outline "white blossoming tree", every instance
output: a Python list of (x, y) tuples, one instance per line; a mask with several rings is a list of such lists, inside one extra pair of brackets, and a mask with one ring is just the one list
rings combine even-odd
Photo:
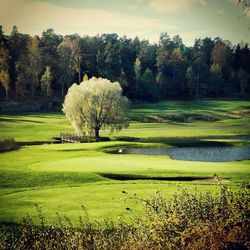
[(74, 84), (70, 87), (64, 101), (63, 106), (63, 111), (68, 119), (71, 123), (77, 132), (81, 131), (82, 127), (86, 127), (92, 131), (94, 131), (97, 138), (99, 137), (99, 132), (102, 127), (105, 126), (109, 127), (111, 132), (114, 130), (120, 130), (128, 125), (128, 121), (125, 116), (125, 111), (128, 105), (128, 99), (122, 95), (122, 88), (118, 82), (112, 82), (107, 79), (99, 78), (92, 77), (91, 79), (85, 80), (78, 85)]

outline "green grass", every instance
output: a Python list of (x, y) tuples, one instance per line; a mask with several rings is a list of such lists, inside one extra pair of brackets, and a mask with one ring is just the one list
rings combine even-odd
[[(62, 113), (12, 114), (0, 115), (0, 138), (14, 137), (17, 142), (45, 142), (41, 145), (25, 146), (15, 151), (0, 153), (0, 221), (13, 222), (19, 222), (27, 213), (36, 216), (35, 204), (40, 204), (47, 218), (56, 219), (56, 211), (71, 218), (76, 223), (81, 212), (81, 205), (85, 206), (91, 218), (99, 220), (106, 218), (111, 218), (117, 221), (119, 216), (123, 216), (127, 219), (141, 212), (141, 208), (134, 198), (145, 198), (160, 190), (170, 197), (180, 185), (191, 190), (197, 189), (203, 191), (216, 191), (218, 184), (201, 182), (173, 181), (139, 180), (118, 181), (102, 177), (102, 173), (133, 176), (160, 177), (197, 177), (212, 178), (215, 172), (219, 177), (232, 180), (227, 185), (233, 188), (250, 181), (249, 161), (227, 162), (194, 162), (173, 160), (165, 156), (122, 155), (108, 153), (111, 151), (126, 147), (171, 147), (193, 145), (199, 146), (224, 144), (240, 146), (249, 144), (248, 140), (236, 136), (250, 134), (250, 120), (248, 115), (241, 110), (249, 109), (249, 102), (203, 101), (205, 102), (167, 102), (156, 104), (147, 104), (134, 106), (129, 110), (128, 115), (132, 122), (129, 128), (111, 135), (111, 141), (107, 142), (75, 144), (49, 144), (53, 137), (59, 136), (60, 132), (74, 131)], [(216, 117), (216, 121), (202, 120), (207, 113), (211, 117)], [(110, 136), (108, 131), (101, 131), (101, 136)], [(185, 114), (185, 120), (180, 122), (180, 114)], [(151, 116), (158, 116), (154, 120), (150, 122)], [(202, 115), (197, 118), (197, 114)], [(130, 210), (126, 210), (129, 206)]]
[(72, 131), (70, 124), (66, 120), (64, 115), (60, 113), (27, 113), (29, 114), (15, 115), (1, 115), (0, 118), (1, 125), (0, 128), (0, 138), (14, 137), (16, 141), (21, 142), (44, 141), (51, 141), (52, 137), (59, 136), (61, 131)]

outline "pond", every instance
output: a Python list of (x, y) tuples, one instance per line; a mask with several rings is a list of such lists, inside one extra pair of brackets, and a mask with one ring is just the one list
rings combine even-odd
[(244, 160), (250, 159), (250, 149), (249, 145), (244, 147), (194, 147), (172, 148), (136, 148), (124, 149), (123, 152), (125, 154), (129, 154), (152, 155), (166, 155), (172, 158), (172, 159), (188, 161), (192, 161), (215, 162), (226, 162)]

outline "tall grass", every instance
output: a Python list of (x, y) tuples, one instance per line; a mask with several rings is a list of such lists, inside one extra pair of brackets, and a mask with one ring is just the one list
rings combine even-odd
[(83, 207), (84, 215), (79, 217), (79, 228), (74, 228), (69, 218), (61, 216), (57, 213), (58, 218), (54, 226), (46, 226), (46, 218), (44, 218), (41, 208), (37, 206), (37, 210), (40, 221), (40, 225), (36, 226), (30, 217), (26, 218), (23, 224), (14, 230), (2, 229), (0, 236), (0, 249), (113, 249), (225, 249), (249, 249), (250, 245), (249, 201), (250, 195), (248, 187), (246, 186), (234, 191), (221, 186), (217, 195), (213, 195), (209, 192), (202, 194), (199, 192), (191, 193), (183, 189), (177, 192), (171, 199), (167, 199), (159, 192), (154, 195), (151, 199), (143, 200), (137, 200), (145, 205), (145, 213), (139, 217), (134, 219), (134, 224), (127, 224), (121, 219), (119, 225), (115, 225), (111, 220), (105, 220), (102, 222), (90, 222), (86, 211)]

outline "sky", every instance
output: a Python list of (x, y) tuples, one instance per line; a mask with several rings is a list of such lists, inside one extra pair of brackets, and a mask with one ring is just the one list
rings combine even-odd
[(41, 35), (43, 31), (49, 28), (53, 28), (55, 33), (63, 35), (77, 33), (81, 35), (88, 35), (93, 36), (97, 34), (110, 33), (116, 33), (120, 36), (126, 36), (129, 38), (137, 37), (148, 40), (152, 43), (158, 43), (161, 32), (167, 32), (171, 37), (175, 35), (180, 35), (185, 45), (192, 46), (194, 42), (195, 38), (216, 37), (220, 37), (224, 40), (228, 40), (235, 44), (242, 42), (246, 42), (250, 43), (250, 14), (242, 16), (244, 12), (242, 7), (235, 4), (234, 0), (0, 0), (0, 23), (3, 27), (5, 34), (9, 35), (14, 25), (18, 27), (19, 32), (26, 33), (32, 35)]

